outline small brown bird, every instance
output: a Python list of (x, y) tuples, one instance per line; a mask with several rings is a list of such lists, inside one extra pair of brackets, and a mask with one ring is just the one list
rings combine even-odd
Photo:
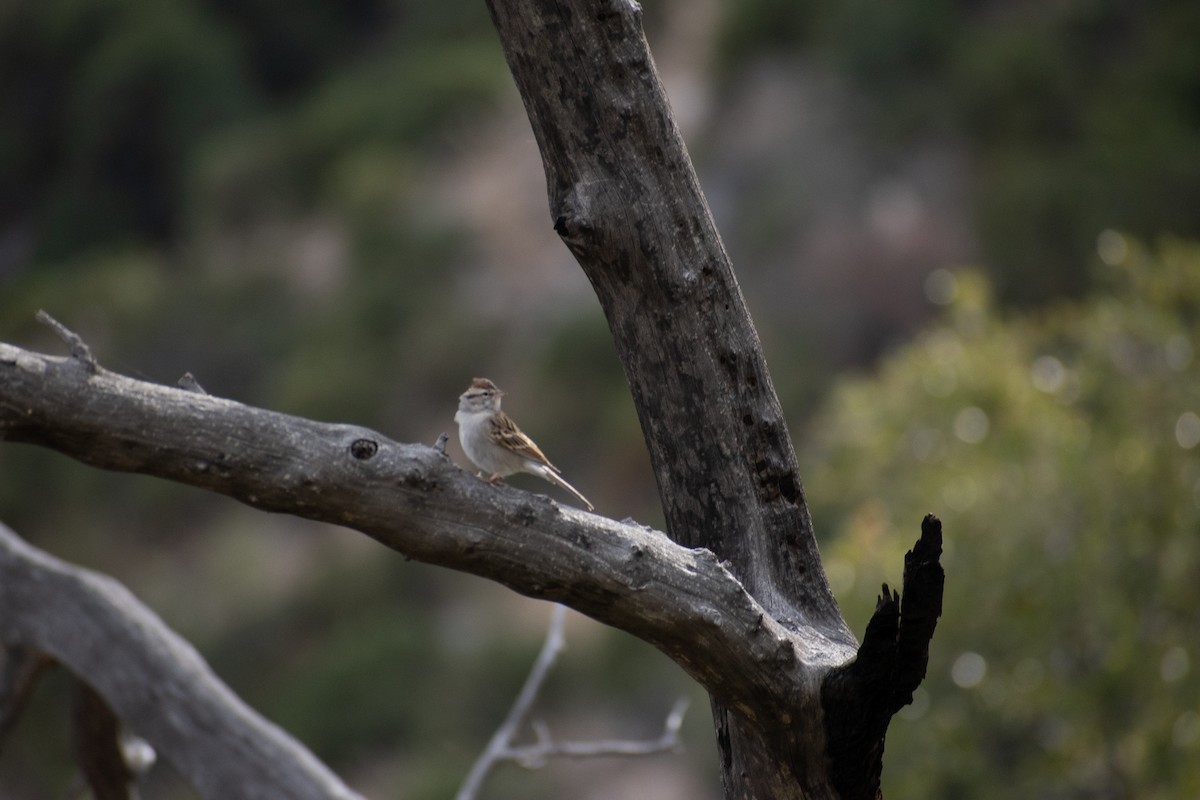
[(466, 455), (479, 468), (491, 475), (486, 479), (493, 484), (505, 476), (520, 472), (536, 475), (569, 491), (591, 511), (595, 508), (581, 493), (559, 475), (559, 471), (547, 458), (540, 449), (500, 408), (504, 393), (491, 381), (485, 378), (475, 378), (470, 386), (460, 397), (455, 419), (459, 427), (460, 442)]

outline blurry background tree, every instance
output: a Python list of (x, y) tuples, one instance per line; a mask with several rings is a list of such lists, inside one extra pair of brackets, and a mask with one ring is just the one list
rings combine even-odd
[[(1036, 5), (837, 2), (666, 0), (645, 3), (649, 39), (790, 412), (819, 533), (847, 618), (859, 632), (903, 537), (883, 537), (893, 522), (936, 511), (959, 537), (947, 543), (947, 607), (913, 725), (892, 724), (884, 790), (935, 797), (1177, 797), (1200, 792), (1197, 586), (1200, 256), (1183, 242), (1143, 251), (1133, 238), (1200, 237), (1200, 6), (1193, 3)], [(509, 390), (512, 410), (606, 515), (661, 522), (640, 433), (604, 322), (583, 276), (550, 228), (539, 159), (483, 4), (470, 0), (357, 0), (353, 2), (8, 0), (0, 19), (0, 338), (47, 351), (57, 346), (32, 318), (42, 306), (79, 331), (114, 369), (169, 383), (188, 369), (214, 392), (265, 407), (373, 426), (402, 439), (430, 442), (447, 430), (464, 381), (484, 371)], [(28, 447), (0, 448), (0, 517), (46, 550), (118, 576), (200, 649), (243, 697), (303, 740), (360, 791), (377, 798), (450, 795), (509, 703), (541, 638), (546, 608), (475, 580), (404, 563), (361, 537), (290, 519), (265, 519), (237, 504), (147, 479), (102, 474)], [(564, 736), (653, 735), (686, 678), (664, 658), (624, 636), (573, 616), (566, 653), (542, 709)], [(700, 694), (685, 727), (690, 759), (561, 766), (539, 776), (500, 772), (488, 796), (700, 797), (717, 785)], [(11, 798), (46, 797), (71, 782), (60, 694), (44, 686), (0, 760), (0, 793)], [(163, 766), (149, 776), (148, 797), (188, 796)]]
[(1152, 256), (1110, 230), (1101, 236), (1103, 290), (1084, 302), (1066, 303), (1040, 314), (1006, 319), (993, 307), (987, 282), (978, 273), (943, 274), (947, 318), (883, 361), (874, 377), (840, 381), (817, 419), (804, 473), (815, 519), (826, 520), (825, 566), (848, 615), (863, 614), (895, 548), (888, 533), (935, 497), (949, 530), (963, 531), (947, 547), (947, 610), (930, 676), (888, 738), (892, 784), (900, 796), (996, 798), (1172, 798), (1200, 794), (1200, 684), (1195, 671), (1200, 611), (1200, 374), (1194, 357), (1200, 340), (1200, 246), (1171, 243)]

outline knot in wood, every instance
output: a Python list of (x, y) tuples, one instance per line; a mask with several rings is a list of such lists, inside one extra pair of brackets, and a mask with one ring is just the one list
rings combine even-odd
[(594, 229), (590, 221), (576, 214), (564, 213), (555, 218), (554, 230), (568, 246), (581, 246), (591, 239)]
[(354, 459), (365, 461), (371, 459), (377, 454), (379, 447), (378, 443), (369, 439), (356, 439), (349, 447), (350, 453)]
[(568, 247), (574, 252), (579, 249), (597, 246), (600, 225), (607, 223), (610, 227), (619, 216), (622, 200), (604, 180), (580, 179), (563, 188), (561, 193), (552, 198), (552, 208), (556, 211), (554, 229)]

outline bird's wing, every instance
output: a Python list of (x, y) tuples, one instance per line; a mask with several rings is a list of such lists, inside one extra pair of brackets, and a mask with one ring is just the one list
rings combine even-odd
[(522, 456), (543, 464), (556, 472), (560, 471), (547, 458), (536, 444), (518, 428), (516, 424), (504, 412), (499, 412), (492, 416), (491, 422), (496, 441), (509, 450)]

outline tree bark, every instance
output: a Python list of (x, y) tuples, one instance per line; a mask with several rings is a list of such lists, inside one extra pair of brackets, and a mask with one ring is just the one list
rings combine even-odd
[(88, 684), (77, 712), (76, 747), (93, 792), (109, 797), (121, 796), (114, 754), (102, 748), (115, 746), (115, 719), (105, 718), (106, 705), (128, 726), (145, 738), (205, 797), (215, 800), (285, 798), (297, 800), (355, 800), (359, 798), (301, 745), (247, 707), (214, 675), (197, 652), (115, 581), (105, 576), (66, 564), (30, 546), (0, 523), (0, 623), (4, 645), (49, 655)]
[[(776, 620), (804, 643), (798, 653), (814, 686), (829, 667), (853, 658), (856, 642), (842, 619), (823, 572), (794, 454), (753, 325), (671, 112), (641, 29), (639, 6), (630, 0), (489, 0), (488, 4), (541, 151), (553, 225), (591, 281), (607, 317), (644, 431), (664, 508), (667, 532), (679, 543), (712, 550)], [(714, 708), (726, 795), (731, 798), (832, 797), (820, 707), (807, 686), (794, 695), (799, 702), (779, 705), (771, 718), (752, 720), (716, 700)]]
[(630, 0), (490, 0), (489, 6), (541, 151), (554, 227), (590, 279), (607, 317), (647, 440), (671, 535), (685, 545), (706, 547), (732, 564), (733, 571), (775, 616), (849, 646), (854, 642), (824, 578), (792, 446), (757, 335), (659, 81), (640, 26), (640, 9)]

